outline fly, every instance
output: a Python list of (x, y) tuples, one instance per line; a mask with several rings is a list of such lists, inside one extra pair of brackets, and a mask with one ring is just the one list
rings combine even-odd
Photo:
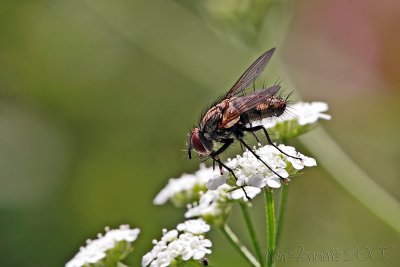
[[(232, 145), (236, 140), (250, 152), (284, 182), (288, 179), (282, 177), (257, 155), (254, 151), (243, 139), (246, 133), (253, 133), (256, 138), (255, 132), (262, 130), (267, 138), (268, 143), (285, 155), (289, 156), (275, 145), (272, 141), (265, 127), (261, 125), (252, 127), (252, 122), (270, 117), (279, 117), (285, 112), (287, 105), (287, 98), (280, 97), (278, 93), (281, 88), (280, 85), (276, 85), (245, 94), (245, 89), (249, 87), (262, 72), (270, 60), (275, 51), (274, 47), (260, 56), (244, 73), (221, 100), (208, 109), (202, 117), (197, 127), (193, 128), (189, 135), (188, 152), (189, 160), (192, 157), (191, 152), (193, 150), (198, 153), (201, 158), (213, 158), (213, 163), (218, 162), (222, 175), (222, 166), (237, 180), (234, 172), (220, 160), (219, 155)], [(222, 144), (217, 150), (214, 149), (215, 143)]]

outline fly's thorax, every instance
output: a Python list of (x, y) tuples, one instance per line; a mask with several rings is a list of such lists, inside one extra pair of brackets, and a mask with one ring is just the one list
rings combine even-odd
[(204, 115), (199, 127), (200, 132), (202, 132), (204, 137), (209, 140), (213, 140), (212, 135), (217, 131), (219, 123), (221, 122), (224, 110), (228, 107), (229, 103), (228, 100), (225, 100), (210, 108)]
[(213, 123), (216, 122), (222, 118), (222, 115), (224, 111), (229, 105), (229, 99), (226, 99), (221, 102), (214, 106), (213, 106), (205, 113), (201, 122), (201, 126), (202, 125), (209, 123)]
[(221, 121), (218, 127), (220, 129), (227, 129), (233, 127), (240, 119), (240, 113), (238, 109), (233, 105), (231, 101), (235, 99), (237, 97), (229, 99), (228, 99), (224, 108)]

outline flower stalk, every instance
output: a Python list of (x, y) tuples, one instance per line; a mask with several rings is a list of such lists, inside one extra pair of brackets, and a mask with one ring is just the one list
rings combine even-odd
[(274, 202), (272, 194), (272, 189), (270, 188), (265, 188), (264, 191), (265, 202), (266, 214), (266, 219), (267, 237), (268, 251), (267, 266), (270, 267), (274, 266), (273, 257), (274, 254), (276, 249), (276, 228), (275, 211)]
[(276, 232), (276, 247), (279, 243), (282, 231), (283, 224), (284, 220), (286, 207), (288, 195), (288, 189), (289, 189), (288, 185), (283, 185), (281, 188), (279, 205), (278, 220)]
[(240, 206), (246, 225), (247, 228), (256, 253), (257, 259), (260, 264), (261, 267), (265, 267), (265, 260), (262, 254), (262, 253), (257, 237), (254, 226), (251, 219), (248, 208), (248, 204), (243, 202), (239, 202)]
[(242, 244), (241, 244), (239, 239), (230, 228), (227, 224), (226, 224), (219, 228), (220, 230), (224, 236), (230, 243), (237, 252), (252, 266), (257, 267), (261, 267), (260, 264), (248, 249)]

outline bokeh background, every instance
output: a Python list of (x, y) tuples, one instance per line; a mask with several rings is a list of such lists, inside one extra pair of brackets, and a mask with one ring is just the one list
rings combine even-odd
[[(269, 48), (276, 46), (278, 50), (261, 80), (270, 83), (282, 78), (282, 85), (308, 101), (324, 101), (329, 103), (332, 120), (321, 125), (352, 159), (381, 187), (394, 198), (400, 200), (399, 163), (400, 27), (400, 2), (395, 0), (376, 1), (370, 0), (306, 0), (302, 1), (232, 0), (169, 0), (138, 1), (74, 0), (24, 0), (18, 1), (2, 1), (0, 5), (0, 266), (63, 266), (77, 251), (87, 238), (93, 237), (107, 225), (113, 227), (127, 223), (143, 230), (127, 263), (138, 266), (142, 255), (152, 247), (151, 240), (160, 236), (162, 228), (172, 228), (183, 219), (183, 211), (169, 206), (155, 207), (151, 201), (168, 179), (197, 169), (199, 161), (187, 159), (184, 151), (187, 132), (197, 120), (202, 109), (228, 89), (256, 57)], [(399, 266), (400, 235), (347, 192), (353, 188), (343, 188), (321, 166), (293, 179), (291, 184), (286, 217), (280, 248), (289, 249), (300, 245), (311, 251), (360, 247), (389, 247), (384, 263), (371, 261), (298, 263), (293, 261), (281, 262), (277, 266)], [(246, 266), (244, 262), (216, 230), (209, 235), (214, 244), (211, 262), (214, 266)], [(262, 237), (264, 217), (261, 197), (254, 201), (253, 215)], [(235, 209), (231, 219), (232, 227), (243, 237), (247, 236), (239, 213)], [(307, 147), (299, 146), (300, 150), (307, 154)]]

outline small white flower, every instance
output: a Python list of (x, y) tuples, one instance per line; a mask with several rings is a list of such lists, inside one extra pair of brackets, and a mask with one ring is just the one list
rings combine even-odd
[(321, 113), (328, 111), (328, 106), (326, 103), (322, 102), (312, 102), (310, 103), (300, 102), (293, 105), (292, 108), (294, 114), (296, 119), (298, 120), (299, 125), (313, 124), (314, 123), (319, 119), (331, 120), (331, 116), (327, 114)]
[[(295, 148), (290, 146), (286, 146), (281, 144), (278, 147), (283, 151), (289, 155), (294, 156), (292, 157), (286, 157), (287, 161), (289, 161), (293, 167), (294, 168), (298, 170), (300, 170), (304, 168), (305, 167), (312, 167), (317, 165), (315, 159), (310, 157), (305, 156), (298, 152), (296, 152)], [(293, 157), (297, 157), (302, 159), (301, 160), (293, 158)]]
[(228, 185), (224, 185), (215, 190), (209, 190), (205, 193), (201, 193), (199, 202), (188, 205), (188, 209), (184, 216), (187, 218), (196, 217), (200, 217), (204, 219), (209, 218), (216, 218), (222, 215), (223, 216), (226, 212), (230, 212), (227, 209), (228, 194), (227, 191), (232, 188)]
[(116, 247), (117, 243), (124, 242), (131, 243), (136, 240), (140, 232), (138, 228), (134, 229), (130, 229), (128, 225), (121, 225), (119, 229), (110, 230), (106, 227), (106, 233), (103, 237), (100, 233), (98, 236), (98, 239), (93, 240), (87, 240), (87, 244), (86, 247), (81, 247), (79, 252), (64, 266), (69, 267), (78, 267), (85, 266), (89, 264), (95, 264), (100, 262), (106, 257), (106, 253), (110, 251)]
[(190, 233), (185, 233), (180, 236), (180, 238), (184, 241), (186, 245), (183, 250), (182, 255), (182, 259), (187, 261), (191, 258), (192, 258), (196, 260), (200, 260), (202, 258), (207, 254), (211, 254), (211, 250), (207, 248), (212, 246), (211, 240), (205, 239), (201, 236), (197, 236)]
[(165, 229), (163, 229), (163, 236), (161, 240), (161, 241), (166, 242), (170, 242), (176, 239), (177, 239), (178, 235), (178, 231), (174, 229), (170, 231), (168, 231)]
[(215, 190), (216, 189), (222, 185), (227, 181), (229, 177), (229, 173), (227, 172), (226, 171), (223, 175), (217, 174), (212, 177), (208, 180), (206, 184), (207, 188), (211, 190)]
[(140, 230), (138, 229), (130, 229), (129, 225), (121, 225), (119, 228), (119, 229), (108, 230), (106, 233), (105, 238), (109, 238), (109, 239), (117, 241), (117, 242), (122, 241), (126, 241), (130, 243), (131, 243), (136, 240), (138, 235), (140, 232)]
[(279, 188), (281, 187), (281, 183), (280, 178), (274, 177), (271, 178), (266, 181), (266, 182), (269, 187), (274, 188)]
[(177, 230), (181, 231), (188, 232), (198, 235), (199, 234), (203, 234), (209, 231), (210, 230), (210, 226), (201, 219), (197, 219), (195, 220), (188, 220), (183, 223), (178, 224), (177, 229)]
[(214, 190), (209, 190), (206, 192), (201, 194), (199, 202), (188, 205), (188, 209), (185, 215), (186, 218), (197, 217), (204, 219), (208, 223), (214, 226), (218, 227), (223, 225), (226, 221), (231, 211), (232, 207), (232, 203), (238, 200), (248, 201), (248, 197), (251, 199), (261, 192), (261, 189), (253, 187), (247, 186), (243, 188), (238, 188), (236, 189), (229, 185), (225, 184)]
[(196, 187), (203, 188), (209, 179), (215, 172), (212, 168), (208, 168), (203, 164), (201, 164), (199, 169), (196, 173), (192, 174), (184, 174), (178, 178), (171, 178), (168, 183), (158, 194), (152, 202), (156, 205), (160, 205), (164, 204), (169, 200), (173, 199), (175, 197), (180, 194), (184, 194), (185, 196), (183, 201), (189, 201), (190, 203), (191, 198), (195, 198), (196, 196), (192, 195), (196, 192), (193, 192)]
[[(252, 199), (261, 192), (261, 189), (256, 187), (249, 186), (245, 186), (243, 189), (239, 188), (231, 192), (230, 197), (235, 200), (241, 199), (244, 201), (248, 201), (247, 197), (245, 196), (247, 195), (250, 199)], [(246, 193), (245, 195), (245, 191)]]
[(187, 261), (192, 259), (195, 260), (199, 260), (207, 254), (212, 254), (210, 248), (212, 244), (210, 240), (204, 238), (204, 234), (210, 230), (210, 226), (206, 224), (203, 220), (198, 219), (196, 220), (190, 220), (178, 225), (176, 230), (167, 231), (163, 229), (163, 236), (160, 241), (156, 242), (152, 250), (144, 255), (142, 259), (142, 266), (144, 267), (148, 266), (153, 267), (166, 267), (170, 265), (173, 260), (182, 260)]

